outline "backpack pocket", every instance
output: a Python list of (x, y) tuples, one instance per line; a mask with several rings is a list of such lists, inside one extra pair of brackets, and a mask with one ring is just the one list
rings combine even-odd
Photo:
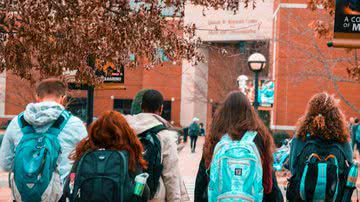
[(77, 191), (76, 201), (83, 202), (99, 202), (97, 201), (109, 202), (118, 201), (118, 199), (122, 197), (123, 193), (123, 189), (119, 191), (117, 180), (107, 177), (95, 176), (97, 177), (91, 177), (84, 179), (79, 188)]
[(216, 201), (219, 202), (255, 202), (255, 198), (254, 197), (247, 194), (243, 192), (237, 192), (231, 191), (233, 192), (227, 192), (218, 196)]

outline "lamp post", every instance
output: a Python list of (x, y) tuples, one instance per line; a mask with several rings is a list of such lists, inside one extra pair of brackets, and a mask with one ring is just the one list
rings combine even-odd
[(254, 89), (255, 87), (254, 98), (254, 109), (257, 110), (259, 105), (258, 98), (258, 91), (259, 85), (258, 87), (259, 79), (259, 73), (263, 70), (266, 65), (266, 59), (264, 55), (260, 53), (254, 53), (248, 57), (248, 65), (251, 71), (253, 71), (255, 74), (255, 84)]

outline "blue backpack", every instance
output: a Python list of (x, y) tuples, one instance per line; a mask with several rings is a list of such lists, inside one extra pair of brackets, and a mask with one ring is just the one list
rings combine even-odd
[(254, 142), (257, 133), (248, 131), (244, 135), (240, 141), (231, 140), (230, 135), (224, 135), (219, 143), (215, 146), (214, 155), (210, 167), (210, 180), (208, 190), (208, 196), (209, 202), (252, 202), (254, 201), (259, 202), (263, 200), (263, 188), (262, 183), (263, 171), (259, 152)]
[(42, 133), (38, 133), (30, 124), (25, 121), (23, 113), (18, 116), (18, 120), (23, 136), (20, 141), (20, 142), (16, 148), (15, 154), (14, 167), (13, 171), (14, 175), (13, 191), (14, 195), (20, 194), (21, 198), (21, 201), (28, 202), (38, 202), (42, 200), (42, 196), (49, 186), (54, 180), (53, 175), (57, 167), (57, 162), (61, 149), (58, 139), (59, 134), (66, 124), (72, 114), (64, 110), (60, 116), (46, 132)]

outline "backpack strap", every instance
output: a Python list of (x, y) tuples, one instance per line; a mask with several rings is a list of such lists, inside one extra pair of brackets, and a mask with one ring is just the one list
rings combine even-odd
[(23, 112), (18, 115), (18, 123), (22, 133), (25, 134), (35, 133), (35, 130), (32, 125), (27, 122), (24, 117), (24, 112)]
[(154, 134), (158, 134), (160, 132), (164, 130), (165, 130), (169, 129), (164, 125), (163, 124), (156, 126), (147, 130), (137, 136), (141, 137), (147, 134), (148, 133)]
[(70, 119), (71, 115), (71, 113), (64, 109), (58, 118), (48, 130), (47, 132), (54, 135), (58, 136), (65, 126)]
[(248, 143), (252, 142), (253, 143), (255, 138), (257, 134), (257, 132), (255, 131), (247, 131), (241, 139), (240, 141), (244, 143)]

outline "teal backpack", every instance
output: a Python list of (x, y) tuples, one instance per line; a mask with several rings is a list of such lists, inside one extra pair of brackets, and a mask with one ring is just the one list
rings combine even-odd
[(25, 121), (23, 113), (18, 116), (18, 122), (23, 136), (20, 141), (20, 142), (16, 148), (13, 173), (14, 173), (14, 183), (12, 188), (16, 190), (21, 196), (21, 200), (25, 202), (40, 202), (44, 193), (52, 180), (53, 174), (56, 170), (57, 166), (57, 162), (61, 149), (58, 139), (59, 134), (66, 124), (72, 114), (64, 110), (60, 116), (46, 132), (42, 133), (38, 133), (30, 124)]
[(263, 192), (262, 179), (263, 173), (260, 155), (257, 147), (254, 142), (257, 133), (248, 131), (244, 135), (240, 141), (231, 140), (230, 135), (224, 135), (219, 143), (215, 146), (214, 155), (210, 167), (210, 180), (208, 190), (208, 202), (259, 202), (263, 200)]
[(190, 125), (189, 129), (188, 134), (189, 132), (189, 136), (196, 136), (200, 135), (200, 128), (198, 124), (194, 122)]

